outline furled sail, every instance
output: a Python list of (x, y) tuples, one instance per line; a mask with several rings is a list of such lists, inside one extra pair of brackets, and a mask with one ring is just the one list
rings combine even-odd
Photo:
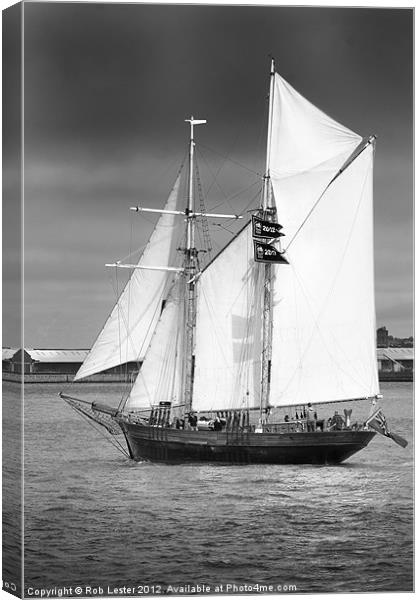
[[(342, 400), (372, 396), (378, 393), (375, 328), (373, 249), (373, 212), (372, 189), (373, 147), (369, 144), (349, 165), (347, 160), (361, 142), (361, 138), (325, 115), (301, 96), (279, 76), (275, 75), (272, 133), (270, 152), (270, 172), (279, 222), (283, 225), (282, 243), (289, 265), (272, 267), (275, 271), (271, 387), (271, 405), (285, 405)], [(346, 169), (337, 176), (344, 164)]]
[(181, 364), (183, 356), (182, 348), (183, 344), (183, 314), (184, 310), (182, 288), (178, 280), (175, 284), (166, 303), (154, 332), (141, 369), (132, 388), (124, 409), (129, 412), (137, 409), (148, 408), (158, 405), (160, 401), (170, 402), (174, 405), (181, 404), (180, 400), (182, 376), (182, 369)]
[(198, 291), (193, 404), (195, 410), (211, 410), (259, 406), (260, 398), (261, 358), (261, 291), (263, 284), (261, 276), (263, 270), (255, 267), (251, 227), (249, 223), (214, 260), (204, 271), (198, 280)]
[[(161, 306), (171, 280), (167, 272), (135, 269), (86, 359), (76, 375), (75, 380), (77, 380), (133, 360), (141, 360), (148, 346), (155, 327), (160, 315)], [(159, 219), (151, 237), (138, 263), (142, 266), (173, 266), (175, 252), (176, 230), (180, 220), (174, 215), (163, 213)], [(179, 175), (165, 205), (165, 210), (176, 210), (180, 181)]]

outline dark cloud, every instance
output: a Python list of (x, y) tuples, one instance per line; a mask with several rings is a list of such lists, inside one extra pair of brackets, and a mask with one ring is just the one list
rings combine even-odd
[[(264, 163), (268, 53), (275, 55), (278, 71), (300, 92), (334, 118), (361, 134), (379, 134), (375, 178), (376, 262), (378, 312), (395, 335), (408, 335), (411, 329), (412, 113), (412, 10), (401, 9), (249, 7), (241, 6), (183, 6), (32, 2), (25, 5), (25, 180), (26, 252), (28, 257), (27, 314), (28, 343), (35, 345), (89, 346), (105, 316), (103, 263), (127, 254), (127, 206), (136, 201), (162, 206), (185, 151), (188, 130), (183, 120), (191, 114), (208, 120), (208, 125), (200, 129), (198, 147), (205, 190), (210, 189), (208, 205), (213, 207), (229, 198), (223, 209), (250, 203)], [(401, 271), (388, 255), (391, 244), (397, 257), (408, 267)], [(395, 284), (395, 295), (384, 290), (383, 282)], [(147, 232), (147, 221), (137, 231), (138, 240)], [(227, 154), (235, 163), (226, 163)]]

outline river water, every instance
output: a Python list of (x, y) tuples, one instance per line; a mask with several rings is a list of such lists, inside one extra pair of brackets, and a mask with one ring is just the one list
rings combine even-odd
[[(35, 384), (25, 387), (25, 477), (24, 496), (25, 590), (27, 596), (48, 588), (51, 595), (75, 595), (92, 595), (91, 587), (104, 595), (155, 592), (194, 592), (194, 585), (211, 592), (254, 592), (271, 585), (272, 591), (327, 592), (409, 591), (413, 589), (413, 403), (412, 384), (391, 382), (382, 386), (384, 399), (381, 403), (392, 430), (410, 440), (405, 450), (383, 436), (376, 436), (368, 447), (339, 466), (182, 465), (178, 466), (133, 462), (117, 452), (57, 396), (60, 386)], [(119, 397), (119, 386), (74, 385), (73, 395), (115, 404)], [(16, 384), (4, 384), (6, 420), (11, 418), (9, 398), (13, 397)], [(369, 408), (359, 402), (353, 416), (368, 412)]]

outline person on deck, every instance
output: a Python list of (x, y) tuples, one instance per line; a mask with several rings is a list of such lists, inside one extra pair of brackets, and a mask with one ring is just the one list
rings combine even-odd
[(191, 429), (196, 430), (197, 428), (197, 424), (198, 418), (197, 420), (197, 415), (192, 412), (189, 415), (188, 420), (189, 426), (190, 424)]
[(335, 413), (332, 418), (331, 421), (331, 429), (336, 430), (342, 430), (344, 426), (344, 420), (342, 416), (337, 412), (339, 411), (335, 411)]
[(222, 423), (218, 415), (214, 421), (214, 431), (221, 431), (222, 429)]
[(315, 422), (316, 424), (315, 417), (315, 413), (311, 403), (308, 403), (308, 406), (306, 411), (307, 427), (307, 431), (310, 432), (315, 432)]

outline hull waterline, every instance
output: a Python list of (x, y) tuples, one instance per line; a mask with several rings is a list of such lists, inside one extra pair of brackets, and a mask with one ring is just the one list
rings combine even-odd
[(239, 431), (231, 432), (196, 431), (154, 427), (120, 421), (127, 443), (131, 458), (137, 461), (146, 460), (169, 463), (198, 462), (218, 462), (236, 464), (339, 464), (365, 447), (376, 434), (372, 431), (356, 431), (350, 430), (323, 432), (285, 433), (263, 433), (259, 434)]

